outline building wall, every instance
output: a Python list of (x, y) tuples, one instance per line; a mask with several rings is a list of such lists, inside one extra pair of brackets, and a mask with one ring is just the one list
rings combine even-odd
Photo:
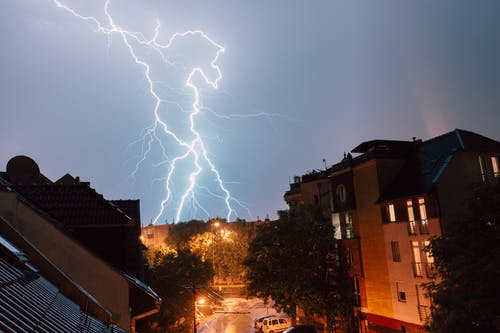
[(112, 312), (114, 321), (122, 328), (128, 329), (130, 325), (129, 294), (129, 284), (123, 276), (61, 231), (52, 223), (29, 206), (18, 199), (17, 194), (9, 192), (0, 192), (0, 215), (16, 230), (36, 248), (73, 280), (91, 294), (105, 307)]
[(172, 225), (168, 224), (160, 224), (156, 225), (149, 225), (142, 227), (141, 232), (141, 239), (143, 244), (150, 249), (159, 249), (166, 245), (165, 240), (167, 238), (170, 229)]
[(354, 223), (358, 224), (364, 277), (363, 281), (366, 294), (361, 296), (362, 305), (362, 311), (383, 316), (391, 317), (393, 313), (393, 307), (391, 299), (391, 292), (386, 259), (385, 247), (380, 206), (375, 203), (380, 194), (377, 166), (375, 162), (371, 161), (364, 164), (358, 167), (354, 170), (354, 185), (356, 200), (356, 211)]
[[(400, 321), (420, 325), (425, 324), (426, 316), (429, 315), (430, 305), (430, 300), (425, 297), (426, 293), (423, 284), (430, 282), (432, 276), (431, 263), (427, 262), (425, 253), (421, 253), (421, 258), (418, 270), (419, 269), (422, 276), (415, 276), (413, 251), (411, 242), (418, 242), (422, 251), (426, 241), (429, 241), (432, 237), (440, 235), (440, 224), (438, 218), (428, 219), (428, 234), (421, 234), (418, 230), (416, 235), (408, 236), (408, 221), (403, 221), (383, 224), (384, 230), (386, 254), (393, 307), (394, 314), (393, 318)], [(400, 261), (394, 261), (391, 242), (397, 242), (399, 249)], [(405, 299), (400, 299), (399, 295), (400, 291), (405, 293)]]
[[(443, 228), (445, 228), (447, 221), (451, 220), (463, 213), (464, 202), (467, 198), (466, 192), (470, 194), (471, 184), (483, 182), (479, 161), (479, 153), (469, 152), (464, 152), (460, 151), (455, 153), (440, 178), (437, 184), (437, 192), (440, 206), (440, 210), (443, 222)], [(485, 180), (492, 176), (487, 172), (485, 176)], [(480, 155), (488, 157), (488, 155), (482, 154)], [(489, 162), (486, 158), (484, 162)], [(484, 171), (490, 171), (488, 168)]]

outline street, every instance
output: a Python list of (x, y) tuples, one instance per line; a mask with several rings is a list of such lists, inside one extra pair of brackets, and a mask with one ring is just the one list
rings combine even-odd
[(277, 313), (270, 305), (266, 306), (261, 299), (253, 298), (248, 299), (242, 298), (226, 298), (223, 303), (224, 310), (213, 314), (201, 320), (198, 329), (198, 333), (254, 333), (255, 331), (253, 327), (254, 321), (257, 318), (262, 316), (275, 314), (281, 317), (288, 317), (283, 313)]

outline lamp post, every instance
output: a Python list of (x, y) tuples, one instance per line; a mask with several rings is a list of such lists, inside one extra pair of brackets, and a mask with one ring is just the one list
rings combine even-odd
[(212, 246), (212, 266), (214, 273), (213, 284), (215, 288), (216, 280), (215, 259), (215, 233), (214, 228), (216, 228), (221, 224), (217, 221), (211, 223), (211, 228)]

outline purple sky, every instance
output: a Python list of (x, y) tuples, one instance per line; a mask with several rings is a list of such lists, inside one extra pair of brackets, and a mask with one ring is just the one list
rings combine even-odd
[[(323, 158), (330, 165), (339, 162), (343, 154), (365, 140), (378, 139), (410, 140), (415, 136), (424, 140), (456, 128), (468, 129), (500, 141), (500, 3), (496, 1), (293, 1), (287, 0), (259, 1), (116, 1), (110, 3), (109, 11), (119, 28), (142, 33), (147, 40), (153, 38), (156, 21), (162, 24), (157, 38), (165, 44), (173, 33), (199, 28), (226, 51), (218, 59), (222, 77), (216, 90), (197, 77), (194, 81), (200, 89), (202, 108), (196, 118), (196, 128), (207, 150), (207, 156), (220, 173), (224, 186), (231, 194), (232, 219), (275, 218), (277, 210), (285, 208), (283, 197), (291, 177), (324, 167)], [(108, 199), (140, 199), (143, 224), (158, 216), (166, 190), (164, 177), (169, 170), (164, 155), (171, 160), (183, 151), (167, 135), (157, 134), (164, 145), (165, 155), (157, 144), (134, 174), (144, 144), (139, 140), (154, 123), (154, 103), (142, 67), (134, 62), (118, 34), (108, 36), (95, 31), (95, 24), (77, 18), (59, 8), (50, 0), (9, 0), (0, 2), (0, 110), (0, 171), (14, 155), (27, 155), (36, 160), (44, 174), (55, 180), (67, 173), (80, 177)], [(216, 74), (210, 66), (217, 48), (203, 39), (189, 38), (175, 43), (167, 54), (176, 65), (167, 67), (151, 49), (141, 48), (139, 54), (151, 64), (153, 81), (164, 99), (159, 111), (174, 131), (189, 137), (189, 113), (194, 96), (184, 83), (192, 65), (200, 65), (212, 78)], [(205, 161), (194, 197), (189, 195), (179, 220), (228, 215), (223, 193)], [(194, 160), (193, 156), (181, 162), (171, 183), (172, 199), (157, 221), (174, 220)], [(66, 1), (66, 5), (106, 23), (102, 1)]]

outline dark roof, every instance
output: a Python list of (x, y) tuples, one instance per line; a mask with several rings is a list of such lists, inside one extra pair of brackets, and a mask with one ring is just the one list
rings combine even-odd
[(0, 305), (0, 331), (5, 332), (103, 332), (127, 332), (110, 323), (106, 323), (94, 317), (68, 298), (53, 284), (48, 280), (29, 262), (29, 258), (13, 245), (0, 235), (0, 297), (2, 301)]
[(128, 225), (132, 224), (132, 220), (123, 212), (113, 205), (85, 183), (80, 183), (72, 185), (61, 185), (57, 184), (43, 185), (15, 185), (11, 187), (36, 207), (45, 212), (65, 226), (97, 226)]
[(405, 164), (391, 185), (385, 190), (377, 201), (380, 202), (429, 193), (451, 160), (455, 152), (460, 151), (489, 152), (496, 152), (500, 153), (500, 142), (491, 139), (472, 132), (459, 129), (455, 130), (423, 142), (418, 147), (414, 154), (410, 155)]
[(414, 144), (414, 142), (410, 141), (385, 140), (384, 140), (373, 140), (367, 141), (362, 143), (353, 149), (351, 152), (356, 153), (366, 153), (373, 150), (384, 151), (384, 150), (399, 151), (404, 152), (411, 148)]
[(115, 206), (140, 225), (141, 225), (140, 212), (140, 201), (138, 200), (132, 200), (128, 199), (130, 200), (110, 200), (109, 202), (113, 205)]

